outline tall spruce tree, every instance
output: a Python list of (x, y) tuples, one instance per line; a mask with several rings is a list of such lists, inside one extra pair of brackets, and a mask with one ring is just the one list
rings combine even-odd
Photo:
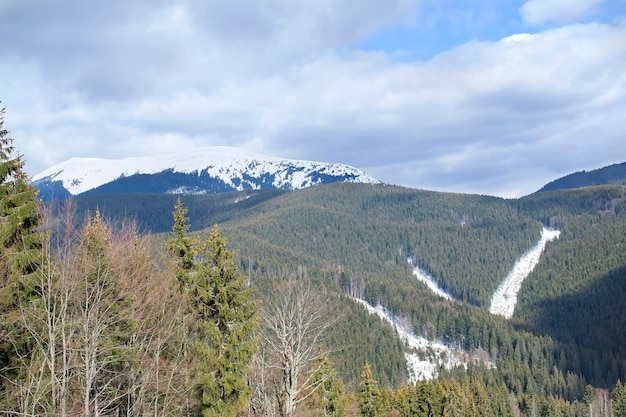
[(615, 386), (612, 392), (612, 401), (613, 417), (626, 417), (626, 384), (622, 384), (621, 381), (618, 381)]
[(198, 243), (186, 236), (188, 228), (185, 208), (179, 200), (174, 211), (174, 239), (169, 242), (170, 251), (178, 258), (177, 281), (188, 293), (191, 324), (189, 334), (192, 339), (191, 353), (194, 371), (193, 387), (196, 394), (198, 414), (205, 416), (231, 416), (244, 406), (249, 395), (248, 374), (256, 344), (253, 333), (257, 326), (256, 303), (252, 298), (252, 289), (246, 288), (244, 276), (240, 275), (234, 261), (234, 252), (227, 248), (225, 238), (220, 234), (218, 226), (214, 225), (206, 241)]
[(316, 388), (311, 398), (317, 409), (319, 417), (344, 417), (345, 407), (344, 388), (342, 382), (338, 379), (333, 365), (327, 355), (323, 352), (321, 352), (314, 367), (315, 371), (313, 375), (313, 384)]
[[(18, 291), (27, 296), (34, 291), (32, 279), (41, 264), (41, 260), (43, 236), (37, 229), (42, 219), (39, 209), (39, 201), (37, 197), (37, 190), (31, 185), (25, 172), (22, 158), (14, 155), (13, 139), (8, 137), (8, 131), (3, 129), (4, 121), (4, 108), (0, 112), (0, 272), (2, 276), (2, 287)], [(10, 301), (3, 297), (3, 301)]]
[(583, 397), (583, 402), (586, 407), (587, 416), (588, 415), (591, 417), (593, 413), (592, 410), (593, 404), (595, 397), (595, 390), (593, 386), (591, 385), (586, 385)]
[(16, 323), (21, 322), (18, 311), (20, 303), (37, 297), (37, 278), (36, 274), (42, 263), (42, 250), (43, 234), (37, 229), (41, 222), (41, 217), (36, 189), (31, 185), (24, 171), (22, 157), (14, 155), (13, 139), (8, 137), (8, 131), (4, 129), (4, 109), (0, 109), (0, 116), (0, 381), (0, 392), (4, 383), (15, 374), (15, 356), (29, 358), (29, 347), (28, 334), (16, 331)]
[(188, 210), (184, 205), (179, 197), (174, 207), (173, 215), (174, 219), (174, 223), (172, 229), (175, 236), (168, 243), (168, 249), (177, 261), (176, 278), (182, 290), (189, 285), (189, 277), (194, 265), (194, 249), (195, 239), (187, 235), (190, 227), (189, 220), (187, 216)]
[(382, 395), (377, 381), (373, 377), (370, 364), (366, 360), (361, 377), (362, 379), (359, 385), (359, 391), (357, 397), (360, 412), (363, 417), (379, 417), (383, 415), (382, 409), (383, 411)]
[(257, 325), (256, 314), (256, 303), (252, 299), (252, 289), (245, 289), (245, 278), (239, 275), (233, 257), (233, 252), (226, 247), (226, 239), (221, 236), (218, 227), (214, 225), (208, 239), (199, 249), (200, 260), (191, 290), (191, 302), (199, 320), (199, 328), (202, 339), (197, 342), (198, 352), (202, 358), (201, 367), (202, 372), (197, 381), (202, 413), (207, 416), (212, 415), (226, 416), (234, 414), (245, 402), (249, 393), (247, 376), (256, 345), (252, 334)]

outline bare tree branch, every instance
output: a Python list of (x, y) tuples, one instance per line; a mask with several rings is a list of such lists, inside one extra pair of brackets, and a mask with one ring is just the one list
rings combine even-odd
[(327, 304), (308, 282), (289, 280), (285, 286), (274, 293), (275, 297), (266, 303), (260, 314), (263, 324), (263, 332), (262, 339), (269, 353), (265, 363), (265, 367), (278, 371), (278, 396), (281, 415), (289, 417), (295, 413), (297, 405), (312, 395), (315, 390), (325, 382), (324, 378), (313, 378), (317, 369), (314, 365), (319, 356), (326, 331), (334, 322), (329, 318)]

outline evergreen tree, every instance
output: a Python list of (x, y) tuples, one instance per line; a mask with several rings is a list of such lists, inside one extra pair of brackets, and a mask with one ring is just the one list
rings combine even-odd
[(256, 344), (252, 334), (257, 325), (256, 314), (256, 303), (251, 298), (251, 289), (246, 289), (244, 277), (239, 275), (233, 260), (233, 252), (226, 247), (226, 240), (221, 235), (215, 224), (208, 239), (198, 248), (198, 260), (196, 270), (189, 283), (191, 309), (196, 321), (195, 336), (196, 372), (195, 387), (199, 402), (199, 411), (206, 416), (218, 415), (223, 416), (233, 415), (245, 402), (249, 393), (247, 382), (247, 375)]
[(514, 417), (513, 408), (511, 404), (511, 398), (505, 386), (503, 384), (498, 388), (494, 387), (495, 395), (491, 396), (492, 406), (494, 415), (505, 417)]
[(595, 390), (593, 386), (589, 385), (588, 384), (585, 388), (583, 399), (583, 403), (584, 403), (588, 412), (588, 415), (591, 417), (593, 413), (592, 412), (592, 408), (593, 402), (595, 398)]
[(412, 385), (404, 384), (397, 387), (394, 392), (393, 401), (393, 408), (399, 412), (401, 416), (406, 416), (411, 415), (411, 398), (413, 394), (412, 391)]
[(344, 391), (343, 384), (338, 380), (333, 366), (328, 357), (322, 351), (314, 367), (315, 371), (313, 375), (313, 385), (317, 387), (312, 398), (315, 405), (319, 412), (319, 417), (340, 417), (344, 415), (345, 407)]
[(427, 382), (421, 381), (416, 384), (416, 390), (415, 390), (417, 398), (416, 411), (416, 415), (420, 417), (433, 417), (442, 415), (443, 411), (443, 394), (439, 385), (436, 385), (431, 382)]
[(626, 384), (622, 384), (619, 380), (612, 391), (612, 399), (613, 417), (626, 417)]
[(359, 385), (359, 390), (357, 398), (360, 412), (363, 417), (382, 417), (382, 403), (381, 392), (378, 385), (378, 382), (373, 378), (371, 368), (368, 362), (366, 360), (361, 377), (362, 379)]
[(42, 263), (43, 234), (37, 229), (41, 222), (37, 192), (30, 184), (23, 168), (23, 162), (20, 156), (14, 157), (13, 139), (8, 137), (8, 131), (4, 129), (4, 109), (0, 109), (0, 381), (0, 392), (4, 383), (15, 376), (16, 357), (29, 358), (30, 343), (28, 334), (16, 330), (16, 324), (21, 321), (18, 312), (20, 303), (37, 298), (37, 273)]
[(466, 397), (460, 385), (454, 377), (446, 381), (443, 381), (443, 385), (442, 389), (444, 397), (443, 404), (444, 402), (444, 414), (448, 417), (463, 417), (466, 413)]
[[(20, 156), (14, 157), (13, 139), (8, 137), (8, 131), (3, 129), (4, 117), (4, 108), (0, 112), (0, 269), (3, 289), (18, 290), (24, 297), (32, 294), (35, 290), (33, 282), (35, 273), (41, 264), (41, 259), (43, 236), (37, 229), (42, 220), (37, 197), (37, 191), (30, 183), (24, 169), (23, 162)], [(3, 303), (11, 302), (2, 296)]]
[(172, 228), (174, 235), (173, 239), (168, 242), (168, 250), (177, 260), (176, 278), (182, 290), (189, 284), (189, 275), (194, 266), (194, 248), (195, 240), (187, 235), (189, 228), (189, 219), (187, 216), (188, 210), (183, 204), (179, 196), (174, 207), (173, 215), (174, 219), (174, 224)]
[(477, 415), (483, 417), (489, 417), (494, 415), (494, 411), (492, 407), (492, 402), (497, 395), (497, 390), (493, 387), (489, 393), (485, 386), (478, 380), (474, 380), (472, 383), (472, 392), (474, 403), (476, 407)]

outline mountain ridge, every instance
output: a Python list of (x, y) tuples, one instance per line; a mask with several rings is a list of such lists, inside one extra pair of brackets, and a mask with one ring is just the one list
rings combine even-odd
[(542, 192), (562, 190), (567, 189), (580, 188), (590, 186), (614, 184), (619, 185), (626, 185), (626, 162), (602, 167), (589, 171), (578, 171), (564, 176), (548, 183), (536, 192)]
[(292, 190), (311, 186), (345, 181), (369, 183), (381, 183), (377, 179), (354, 167), (344, 164), (288, 159), (249, 153), (232, 147), (202, 147), (179, 153), (118, 159), (84, 158), (72, 158), (47, 169), (33, 177), (33, 185), (39, 188), (44, 199), (62, 199), (72, 196), (91, 194), (121, 193), (206, 194), (229, 191), (270, 188)]

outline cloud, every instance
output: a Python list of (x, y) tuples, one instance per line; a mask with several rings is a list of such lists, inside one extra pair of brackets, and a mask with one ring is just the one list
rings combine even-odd
[[(371, 0), (322, 1), (298, 5), (282, 0), (247, 3), (247, 10), (241, 2), (94, 2), (91, 8), (70, 0), (57, 2), (58, 10), (45, 1), (25, 0), (0, 7), (0, 49), (6, 51), (0, 71), (0, 98), (7, 107), (6, 121), (31, 175), (72, 156), (127, 157), (212, 145), (238, 146), (256, 152), (292, 158), (349, 163), (387, 182), (421, 188), (515, 196), (530, 193), (558, 176), (624, 160), (622, 122), (626, 117), (626, 25), (590, 23), (565, 26), (534, 33), (512, 35), (496, 41), (470, 41), (423, 61), (398, 61), (384, 51), (359, 51), (353, 43), (391, 24), (408, 24), (416, 2)], [(11, 30), (16, 30), (16, 42), (7, 42)]]
[(565, 23), (575, 21), (584, 16), (588, 12), (607, 0), (528, 0), (519, 10), (524, 23), (531, 26), (540, 25), (550, 22)]
[(271, 74), (278, 69), (293, 65), (300, 65), (331, 49), (343, 47), (376, 30), (401, 20), (415, 8), (416, 0), (324, 0), (302, 3), (283, 0), (252, 2), (241, 0), (218, 0), (203, 2), (181, 0), (172, 2), (139, 0), (130, 2), (118, 0), (85, 2), (78, 0), (61, 0), (55, 3), (44, 0), (25, 0), (6, 3), (0, 11), (0, 36), (3, 54), (25, 62), (39, 70), (46, 81), (65, 90), (72, 90), (94, 101), (131, 100), (171, 88), (213, 88), (228, 79), (240, 79)]

